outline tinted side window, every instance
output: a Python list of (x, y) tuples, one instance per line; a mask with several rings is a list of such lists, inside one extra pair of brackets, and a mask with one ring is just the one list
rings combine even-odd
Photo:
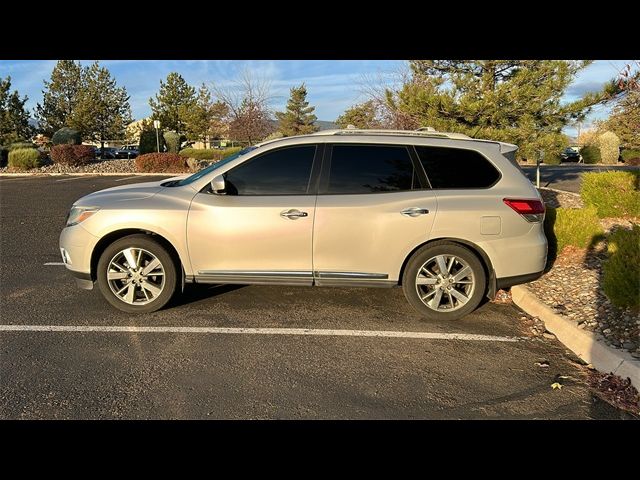
[(281, 149), (263, 154), (240, 165), (225, 174), (226, 193), (230, 195), (275, 195), (296, 194), (303, 195), (307, 193), (316, 146), (302, 146)]
[(491, 186), (499, 179), (500, 175), (496, 168), (482, 155), (476, 151), (452, 148), (415, 146), (432, 188), (448, 189), (465, 188), (486, 188)]
[(333, 145), (332, 152), (329, 178), (328, 193), (340, 194), (353, 193), (372, 193), (410, 190), (420, 188), (419, 182), (414, 170), (412, 162), (407, 148), (403, 146)]

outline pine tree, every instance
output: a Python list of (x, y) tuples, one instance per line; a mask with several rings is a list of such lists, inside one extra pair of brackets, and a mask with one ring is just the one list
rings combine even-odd
[(152, 119), (160, 121), (163, 129), (172, 130), (182, 134), (186, 132), (186, 126), (187, 120), (185, 117), (186, 113), (195, 106), (196, 100), (195, 89), (187, 83), (181, 75), (175, 72), (168, 74), (166, 82), (160, 81), (160, 88), (154, 99), (150, 97), (149, 102), (153, 114)]
[(14, 142), (24, 141), (31, 137), (34, 132), (29, 123), (29, 115), (24, 106), (29, 97), (20, 98), (18, 91), (10, 92), (11, 86), (11, 76), (4, 79), (0, 78), (0, 145), (7, 145)]
[(179, 113), (185, 124), (186, 136), (191, 140), (206, 142), (207, 137), (219, 137), (224, 133), (225, 119), (228, 113), (228, 108), (223, 102), (212, 102), (211, 93), (204, 83), (198, 89), (194, 105), (184, 105), (180, 107)]
[(279, 122), (278, 130), (285, 136), (302, 135), (312, 133), (318, 130), (318, 127), (314, 124), (317, 118), (313, 113), (316, 107), (310, 106), (306, 99), (307, 95), (307, 90), (304, 83), (298, 87), (291, 88), (290, 95), (285, 112), (276, 112), (276, 117)]
[(377, 116), (376, 108), (373, 101), (367, 101), (361, 104), (357, 104), (347, 109), (342, 115), (337, 118), (335, 123), (341, 128), (347, 128), (348, 125), (352, 125), (357, 128), (363, 129), (380, 128), (381, 124)]
[(424, 60), (410, 62), (412, 77), (397, 91), (387, 90), (380, 102), (386, 108), (388, 116), (403, 119), (405, 129), (430, 126), (438, 130), (464, 133), (476, 138), (483, 138), (511, 142), (520, 146), (519, 155), (523, 158), (535, 158), (541, 150), (547, 155), (557, 155), (567, 142), (566, 137), (562, 133), (562, 128), (572, 122), (584, 118), (592, 106), (607, 100), (619, 89), (612, 80), (600, 92), (588, 93), (578, 100), (566, 104), (561, 101), (566, 89), (580, 71), (590, 64), (586, 61), (530, 60)]
[(83, 87), (78, 93), (76, 105), (67, 120), (68, 125), (80, 131), (83, 138), (100, 142), (102, 148), (106, 140), (120, 139), (124, 137), (126, 127), (131, 121), (131, 112), (129, 102), (129, 97), (124, 87), (118, 87), (116, 81), (111, 75), (108, 69), (100, 66), (97, 61), (83, 69)]
[(36, 104), (35, 115), (39, 122), (39, 128), (41, 132), (50, 137), (60, 128), (68, 126), (67, 122), (77, 103), (79, 93), (83, 88), (83, 70), (79, 62), (71, 60), (59, 60), (53, 70), (50, 80), (44, 81), (43, 100), (42, 104)]
[(609, 118), (599, 125), (599, 129), (612, 131), (620, 138), (622, 145), (629, 149), (640, 149), (640, 90), (633, 90), (625, 94), (615, 105)]

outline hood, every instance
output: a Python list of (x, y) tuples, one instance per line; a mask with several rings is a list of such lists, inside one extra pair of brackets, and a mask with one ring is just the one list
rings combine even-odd
[(98, 191), (85, 196), (76, 201), (73, 205), (88, 206), (101, 206), (117, 202), (145, 199), (151, 197), (163, 189), (162, 184), (170, 180), (182, 179), (185, 176), (179, 176), (159, 181), (139, 183), (113, 187)]

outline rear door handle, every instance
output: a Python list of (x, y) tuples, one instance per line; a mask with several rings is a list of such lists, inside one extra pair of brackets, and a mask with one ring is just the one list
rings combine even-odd
[(412, 207), (402, 210), (400, 213), (405, 216), (414, 217), (430, 213), (429, 212), (429, 210), (424, 208), (416, 207)]
[(280, 213), (280, 216), (287, 218), (291, 220), (295, 220), (299, 218), (305, 217), (309, 216), (307, 212), (300, 211), (296, 209), (290, 209), (284, 211)]

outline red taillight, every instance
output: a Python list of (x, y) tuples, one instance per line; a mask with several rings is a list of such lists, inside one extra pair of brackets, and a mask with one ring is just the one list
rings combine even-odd
[(545, 209), (544, 203), (537, 199), (516, 199), (504, 198), (503, 202), (530, 222), (542, 221), (544, 217)]

